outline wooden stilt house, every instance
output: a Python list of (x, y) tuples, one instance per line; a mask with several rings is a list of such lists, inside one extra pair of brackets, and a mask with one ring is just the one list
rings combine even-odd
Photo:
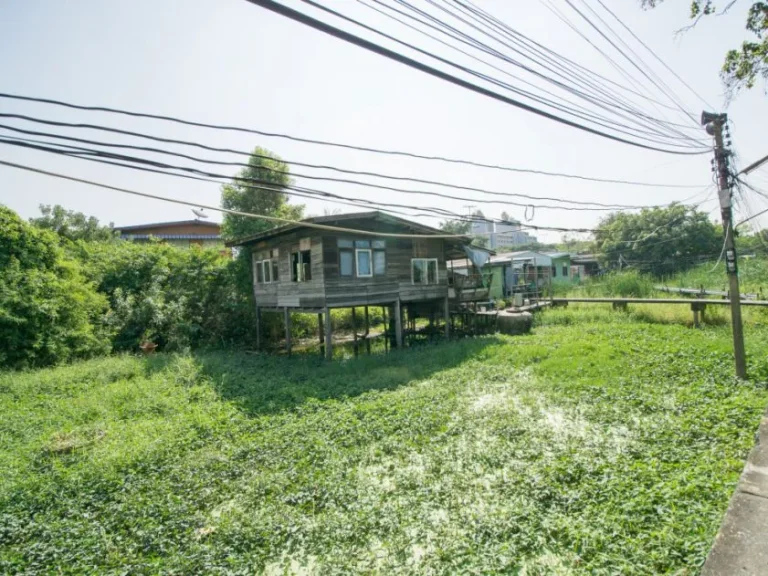
[(441, 230), (375, 211), (308, 218), (299, 223), (282, 226), (227, 243), (250, 251), (253, 267), (253, 285), (258, 322), (262, 311), (282, 312), (285, 316), (287, 348), (290, 352), (290, 312), (318, 312), (326, 356), (332, 356), (330, 310), (336, 308), (380, 306), (390, 309), (396, 345), (403, 346), (403, 309), (420, 311), (431, 318), (443, 316), (446, 335), (449, 327), (449, 294), (446, 261), (465, 256), (463, 246), (470, 243), (469, 237), (450, 237)]

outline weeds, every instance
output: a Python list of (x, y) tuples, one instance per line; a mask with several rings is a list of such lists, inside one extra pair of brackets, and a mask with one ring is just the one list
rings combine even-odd
[[(119, 356), (34, 372), (0, 374), (0, 573), (381, 573), (670, 574), (695, 573), (705, 558), (736, 482), (768, 396), (764, 386), (733, 380), (729, 331), (714, 326), (695, 331), (676, 324), (652, 324), (606, 309), (547, 311), (534, 334), (523, 337), (487, 337), (332, 363), (313, 357), (282, 358), (242, 353), (214, 353), (142, 358)], [(768, 375), (767, 332), (756, 328), (748, 339), (751, 375)]]

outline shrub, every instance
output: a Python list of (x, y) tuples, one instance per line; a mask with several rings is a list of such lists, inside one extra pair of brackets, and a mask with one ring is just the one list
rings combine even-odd
[(585, 289), (588, 296), (600, 296), (633, 297), (641, 298), (648, 297), (654, 292), (654, 283), (650, 277), (633, 270), (624, 272), (614, 272), (595, 279), (595, 280), (585, 283)]
[(80, 357), (84, 357), (109, 352), (109, 335), (105, 321), (108, 303), (84, 277), (77, 262), (67, 257), (59, 246), (56, 235), (28, 224), (7, 208), (0, 206), (0, 268), (4, 272), (0, 276), (0, 366), (19, 368), (48, 365)]

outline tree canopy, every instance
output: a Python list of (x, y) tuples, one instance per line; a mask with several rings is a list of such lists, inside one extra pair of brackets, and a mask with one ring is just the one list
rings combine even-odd
[(66, 209), (59, 205), (39, 205), (41, 216), (36, 218), (31, 218), (30, 222), (39, 228), (50, 230), (69, 240), (104, 241), (114, 239), (116, 235), (112, 222), (107, 226), (101, 225), (98, 219), (92, 216), (87, 216), (80, 212)]
[(642, 272), (657, 275), (666, 275), (689, 267), (708, 258), (717, 258), (722, 245), (722, 230), (708, 219), (707, 214), (680, 204), (673, 204), (663, 208), (644, 209), (639, 213), (611, 213), (599, 223), (595, 236), (595, 246), (604, 265), (613, 268), (629, 266)]
[(467, 221), (457, 220), (447, 220), (439, 223), (439, 228), (447, 233), (454, 234), (469, 234), (471, 227), (471, 222)]
[[(743, 41), (740, 47), (732, 49), (727, 52), (721, 70), (721, 76), (727, 88), (732, 93), (742, 88), (752, 88), (758, 78), (768, 79), (768, 16), (768, 2), (756, 1), (748, 9), (745, 27), (753, 38)], [(724, 0), (720, 3), (716, 0), (690, 0), (688, 4), (690, 11), (689, 15), (693, 22), (688, 28), (695, 26), (702, 17), (723, 15), (732, 8), (736, 0)], [(641, 0), (643, 6), (652, 8), (665, 0)]]
[[(256, 147), (249, 158), (248, 167), (240, 170), (232, 182), (221, 187), (221, 206), (226, 209), (296, 220), (303, 218), (304, 204), (289, 204), (288, 195), (284, 192), (292, 183), (288, 165), (278, 156), (264, 148)], [(234, 238), (258, 233), (276, 226), (273, 222), (248, 217), (225, 214), (222, 225), (222, 235), (226, 238)], [(274, 189), (279, 191), (270, 191), (262, 188)]]

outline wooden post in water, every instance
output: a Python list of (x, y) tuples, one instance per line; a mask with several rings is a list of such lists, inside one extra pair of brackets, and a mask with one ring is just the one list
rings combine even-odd
[(326, 359), (331, 360), (333, 356), (332, 343), (332, 325), (330, 308), (326, 306), (324, 311), (325, 321), (325, 355)]
[(285, 337), (286, 343), (286, 350), (288, 355), (291, 356), (291, 315), (289, 307), (286, 306), (284, 309)]

